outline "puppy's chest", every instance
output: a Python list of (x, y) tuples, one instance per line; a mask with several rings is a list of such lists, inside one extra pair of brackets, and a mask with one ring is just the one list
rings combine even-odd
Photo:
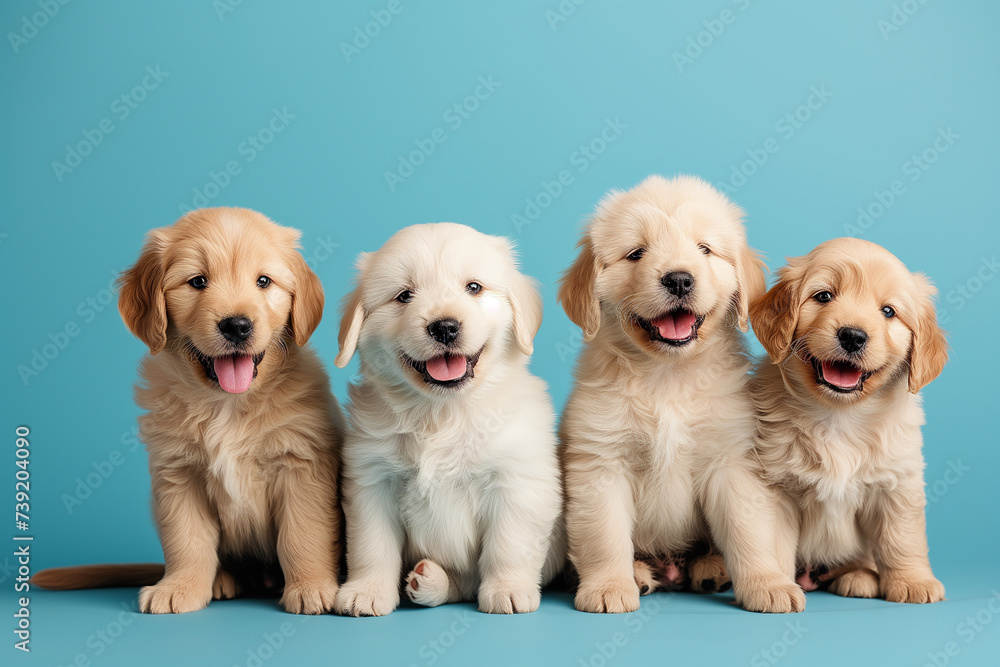
[(267, 508), (269, 463), (262, 455), (266, 435), (248, 428), (244, 419), (237, 415), (223, 412), (202, 426), (201, 443), (206, 462), (205, 471), (208, 492), (222, 517), (229, 515), (233, 517), (242, 516), (248, 521), (261, 521), (269, 514)]
[(488, 440), (475, 430), (459, 428), (446, 433), (414, 433), (404, 434), (399, 437), (396, 453), (397, 463), (403, 474), (404, 482), (411, 490), (422, 494), (434, 487), (463, 487), (482, 482), (489, 474), (489, 464), (491, 457)]

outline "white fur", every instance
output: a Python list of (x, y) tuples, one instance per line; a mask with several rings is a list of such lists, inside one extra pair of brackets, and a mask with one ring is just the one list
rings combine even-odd
[[(554, 431), (555, 414), (544, 383), (527, 371), (528, 354), (541, 317), (541, 300), (530, 281), (518, 273), (508, 242), (460, 225), (444, 223), (404, 228), (377, 252), (361, 257), (358, 287), (345, 309), (338, 366), (347, 363), (356, 344), (361, 356), (361, 380), (350, 387), (349, 431), (344, 450), (344, 501), (348, 534), (348, 579), (338, 595), (336, 609), (346, 615), (383, 615), (399, 605), (401, 575), (424, 558), (430, 561), (423, 576), (411, 572), (406, 583), (426, 587), (411, 592), (414, 602), (430, 605), (478, 598), (482, 611), (504, 613), (532, 611), (539, 605), (540, 587), (558, 572), (565, 558), (560, 515), (562, 501)], [(422, 361), (437, 353), (437, 344), (427, 334), (427, 323), (445, 317), (457, 318), (462, 324), (461, 350), (467, 355), (483, 348), (473, 378), (461, 387), (448, 389), (427, 384), (402, 361), (400, 352)], [(394, 299), (404, 288), (414, 291), (412, 303), (400, 304)], [(479, 282), (485, 290), (475, 297), (464, 290), (469, 281)]]

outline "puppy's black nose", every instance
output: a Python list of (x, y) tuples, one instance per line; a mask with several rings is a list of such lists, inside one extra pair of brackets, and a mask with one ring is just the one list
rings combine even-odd
[(694, 289), (694, 278), (690, 273), (681, 271), (676, 271), (665, 274), (661, 279), (661, 284), (672, 294), (678, 297), (684, 297)]
[(842, 348), (849, 353), (854, 353), (863, 349), (867, 343), (868, 337), (867, 333), (861, 329), (850, 327), (842, 327), (837, 332), (837, 337)]
[(448, 345), (456, 340), (460, 331), (460, 322), (451, 318), (433, 321), (428, 325), (427, 330), (431, 338), (440, 343)]
[(218, 324), (218, 328), (220, 332), (229, 342), (238, 344), (246, 341), (251, 335), (253, 331), (253, 323), (249, 318), (241, 316), (236, 317), (228, 317), (221, 320)]

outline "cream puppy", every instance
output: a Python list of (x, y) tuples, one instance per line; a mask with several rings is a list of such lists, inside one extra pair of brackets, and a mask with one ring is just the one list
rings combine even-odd
[(360, 255), (358, 285), (345, 307), (336, 366), (344, 367), (358, 349), (361, 379), (350, 387), (349, 431), (344, 450), (343, 490), (348, 540), (348, 579), (335, 600), (337, 612), (352, 615), (385, 615), (399, 604), (401, 576), (406, 566), (405, 590), (411, 601), (428, 606), (477, 598), (481, 611), (493, 613), (531, 612), (539, 606), (541, 586), (559, 572), (565, 556), (560, 517), (562, 500), (554, 429), (555, 415), (545, 384), (527, 371), (533, 338), (542, 320), (542, 302), (531, 280), (518, 272), (510, 243), (454, 223), (414, 225), (397, 232), (378, 252)]
[(920, 428), (924, 421), (919, 390), (941, 373), (947, 358), (947, 343), (937, 324), (932, 297), (936, 291), (922, 274), (911, 273), (895, 256), (876, 244), (850, 237), (827, 241), (805, 256), (791, 259), (768, 294), (751, 306), (754, 331), (770, 355), (753, 380), (761, 425), (756, 449), (770, 483), (782, 491), (784, 507), (777, 545), (781, 561), (798, 560), (801, 584), (808, 590), (827, 580), (831, 591), (844, 596), (881, 597), (891, 601), (921, 603), (943, 600), (944, 588), (931, 572), (925, 531), (922, 441)]
[[(629, 192), (611, 192), (601, 201), (579, 245), (581, 253), (563, 278), (559, 297), (570, 319), (582, 328), (586, 343), (576, 368), (576, 383), (562, 420), (569, 556), (580, 576), (575, 608), (591, 612), (627, 612), (639, 608), (640, 584), (648, 589), (648, 566), (633, 557), (664, 561), (668, 586), (680, 583), (676, 561), (695, 543), (713, 538), (725, 557), (737, 599), (746, 609), (774, 612), (801, 610), (805, 599), (792, 577), (793, 563), (783, 566), (770, 555), (771, 545), (757, 535), (773, 535), (777, 499), (765, 488), (752, 459), (754, 409), (747, 387), (751, 365), (740, 330), (746, 331), (749, 302), (765, 292), (763, 265), (748, 246), (741, 220), (744, 212), (705, 182), (689, 176), (666, 180), (654, 175)], [(717, 576), (719, 567), (700, 568)]]

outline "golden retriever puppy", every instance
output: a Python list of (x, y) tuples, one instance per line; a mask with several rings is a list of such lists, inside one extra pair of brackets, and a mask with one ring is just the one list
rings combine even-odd
[(337, 501), (338, 453), (345, 425), (321, 362), (306, 344), (321, 318), (324, 300), (321, 284), (297, 250), (298, 231), (277, 225), (255, 211), (235, 208), (214, 208), (190, 212), (173, 225), (151, 231), (138, 262), (122, 276), (119, 310), (130, 330), (149, 347), (150, 356), (143, 358), (136, 402), (147, 411), (139, 423), (149, 456), (155, 517), (165, 558), (165, 573), (160, 566), (98, 566), (39, 573), (40, 584), (63, 588), (151, 583), (140, 591), (140, 611), (151, 613), (184, 613), (204, 608), (212, 598), (231, 598), (243, 588), (282, 589), (281, 604), (289, 612), (315, 614), (331, 610), (335, 599), (340, 552), (340, 511)]
[(518, 272), (509, 242), (457, 224), (441, 223), (410, 226), (393, 235), (378, 252), (360, 255), (358, 286), (345, 305), (336, 365), (343, 368), (358, 349), (361, 379), (350, 387), (349, 428), (344, 447), (343, 503), (346, 517), (348, 578), (337, 596), (336, 609), (340, 614), (377, 616), (391, 613), (399, 604), (401, 576), (406, 571), (405, 592), (414, 603), (429, 606), (478, 598), (479, 610), (492, 613), (528, 613), (539, 606), (541, 586), (559, 572), (565, 556), (560, 520), (562, 499), (554, 429), (555, 415), (545, 384), (526, 368), (542, 315), (542, 301), (531, 280)]
[[(801, 610), (805, 598), (791, 576), (769, 557), (770, 545), (755, 537), (769, 532), (776, 507), (747, 454), (753, 447), (754, 407), (747, 386), (751, 364), (740, 329), (746, 332), (749, 303), (765, 291), (764, 267), (746, 241), (741, 210), (704, 181), (693, 177), (662, 178), (654, 175), (629, 192), (611, 192), (600, 203), (579, 245), (579, 255), (562, 280), (559, 297), (569, 318), (583, 329), (585, 344), (576, 371), (576, 382), (561, 423), (569, 557), (580, 575), (575, 608), (590, 612), (626, 612), (638, 609), (640, 592), (652, 591), (650, 559), (655, 560), (659, 583), (674, 587), (684, 582), (679, 560), (693, 544), (713, 538), (725, 558), (737, 600), (746, 608), (761, 611)], [(692, 577), (726, 578), (717, 554), (709, 552), (710, 564)]]
[(895, 256), (876, 244), (852, 237), (825, 241), (806, 256), (790, 259), (773, 288), (750, 307), (754, 331), (768, 353), (753, 382), (760, 427), (755, 447), (769, 483), (781, 490), (784, 505), (778, 543), (781, 561), (796, 560), (803, 588), (814, 589), (820, 581), (830, 581), (830, 590), (843, 596), (880, 597), (897, 602), (926, 603), (944, 600), (944, 586), (932, 575), (925, 532), (923, 468), (921, 426), (924, 421), (919, 390), (940, 374), (947, 359), (947, 342), (936, 321), (933, 297), (936, 291), (922, 274), (910, 272)]

